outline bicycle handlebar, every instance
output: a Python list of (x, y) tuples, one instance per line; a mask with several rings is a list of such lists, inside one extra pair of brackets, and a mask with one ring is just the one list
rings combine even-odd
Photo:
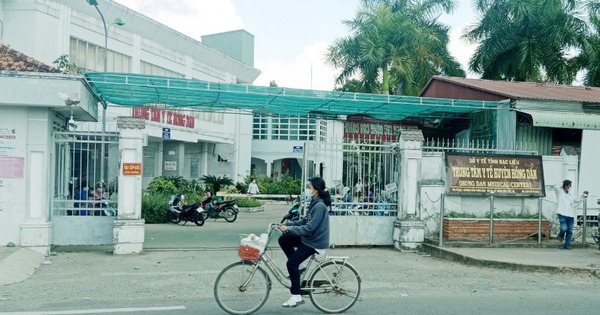
[(278, 223), (272, 222), (270, 223), (269, 224), (269, 225), (267, 229), (267, 233), (269, 234), (274, 230), (278, 230), (278, 227), (281, 225)]

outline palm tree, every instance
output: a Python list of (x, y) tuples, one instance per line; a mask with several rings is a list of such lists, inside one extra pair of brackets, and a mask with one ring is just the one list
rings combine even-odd
[(437, 15), (442, 12), (450, 13), (454, 7), (454, 0), (418, 0), (414, 1), (398, 0), (362, 0), (360, 9), (353, 20), (343, 22), (351, 29), (352, 35), (337, 40), (328, 48), (327, 59), (331, 65), (342, 70), (336, 80), (338, 84), (343, 84), (357, 75), (363, 83), (362, 87), (368, 92), (380, 92), (386, 95), (394, 91), (398, 94), (416, 94), (428, 81), (431, 74), (449, 73), (465, 76), (459, 65), (450, 55), (447, 50), (449, 28), (437, 22)]
[(569, 85), (574, 79), (579, 67), (575, 58), (572, 58), (573, 51), (582, 46), (587, 28), (586, 22), (578, 16), (580, 1), (572, 0), (475, 0), (475, 11), (481, 15), (479, 22), (469, 28), (462, 38), (479, 45), (470, 62), (469, 68), (486, 79), (525, 81), (547, 81)]
[(217, 192), (220, 191), (222, 186), (227, 186), (234, 185), (234, 184), (233, 180), (225, 176), (223, 177), (211, 175), (206, 175), (201, 178), (203, 182), (209, 186), (213, 195), (216, 195)]
[(578, 60), (581, 66), (585, 70), (584, 83), (587, 86), (600, 86), (600, 17), (597, 16), (600, 12), (600, 0), (588, 2), (589, 16), (589, 21), (592, 28), (591, 34), (587, 37)]

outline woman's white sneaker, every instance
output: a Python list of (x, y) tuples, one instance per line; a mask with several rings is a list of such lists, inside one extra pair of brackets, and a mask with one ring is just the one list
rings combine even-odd
[(282, 304), (282, 306), (288, 308), (295, 307), (299, 305), (304, 304), (304, 302), (301, 296), (292, 296), (287, 301)]

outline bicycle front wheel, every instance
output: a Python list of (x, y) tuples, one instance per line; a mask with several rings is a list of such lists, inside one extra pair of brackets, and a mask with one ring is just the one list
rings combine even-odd
[(259, 266), (255, 266), (252, 262), (246, 261), (240, 261), (232, 264), (223, 269), (216, 279), (214, 286), (214, 296), (219, 306), (228, 313), (237, 315), (250, 314), (260, 309), (265, 303), (268, 298), (271, 287), (271, 281), (264, 269)]
[(321, 311), (327, 313), (341, 313), (351, 308), (359, 298), (361, 286), (361, 280), (359, 275), (355, 268), (344, 261), (327, 261), (316, 267), (310, 278), (308, 285), (310, 292), (310, 298), (315, 307)]

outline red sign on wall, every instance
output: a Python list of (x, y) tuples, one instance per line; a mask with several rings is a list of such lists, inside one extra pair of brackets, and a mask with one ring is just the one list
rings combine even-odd
[(189, 128), (194, 128), (195, 124), (195, 119), (193, 116), (180, 113), (168, 110), (145, 107), (133, 107), (132, 110), (132, 117), (138, 117), (143, 118), (147, 120), (178, 126)]
[(141, 175), (142, 173), (142, 164), (140, 163), (123, 163), (123, 175)]
[(23, 178), (24, 172), (24, 157), (0, 157), (0, 178)]

